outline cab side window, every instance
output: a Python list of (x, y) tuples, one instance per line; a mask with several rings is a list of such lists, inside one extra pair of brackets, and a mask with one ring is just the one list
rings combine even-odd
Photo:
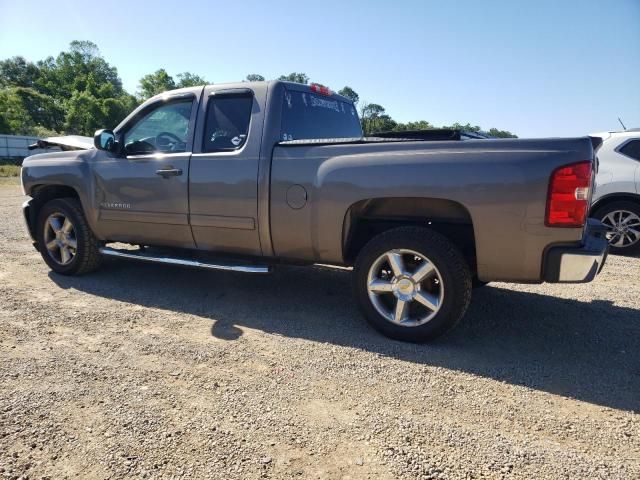
[(231, 95), (213, 95), (208, 100), (204, 135), (203, 146), (203, 152), (231, 151), (240, 149), (245, 144), (248, 134), (254, 95), (241, 93)]
[(163, 104), (145, 113), (124, 135), (124, 147), (127, 155), (136, 155), (154, 153), (180, 153), (186, 151), (189, 133), (189, 125), (193, 103), (190, 98)]

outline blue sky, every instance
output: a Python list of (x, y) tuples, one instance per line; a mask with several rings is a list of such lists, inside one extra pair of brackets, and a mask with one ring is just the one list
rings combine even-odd
[(214, 83), (239, 80), (249, 73), (259, 73), (270, 79), (297, 70), (336, 90), (348, 84), (365, 100), (383, 105), (394, 119), (401, 121), (425, 119), (438, 126), (457, 121), (511, 130), (521, 136), (570, 136), (620, 128), (616, 117), (620, 116), (628, 127), (640, 127), (640, 0), (430, 1), (250, 1), (222, 2), (211, 0), (154, 1), (0, 0), (0, 59), (19, 54), (33, 61), (61, 52), (74, 39), (95, 41), (108, 61), (117, 67), (126, 88), (133, 93), (141, 76), (164, 66), (172, 75), (187, 70), (201, 75)]

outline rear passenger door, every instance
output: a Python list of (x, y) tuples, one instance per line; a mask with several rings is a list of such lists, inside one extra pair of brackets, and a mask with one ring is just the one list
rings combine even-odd
[(189, 181), (190, 222), (195, 242), (199, 249), (254, 255), (261, 255), (259, 238), (257, 186), (265, 93), (246, 88), (228, 88), (213, 85), (205, 89), (200, 106), (194, 153), (191, 158)]

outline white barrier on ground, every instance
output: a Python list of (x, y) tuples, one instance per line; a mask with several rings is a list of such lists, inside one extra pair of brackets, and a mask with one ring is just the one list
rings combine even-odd
[(0, 158), (22, 158), (39, 153), (45, 153), (47, 150), (39, 149), (29, 150), (28, 146), (37, 142), (39, 137), (27, 136), (5, 135), (0, 135)]

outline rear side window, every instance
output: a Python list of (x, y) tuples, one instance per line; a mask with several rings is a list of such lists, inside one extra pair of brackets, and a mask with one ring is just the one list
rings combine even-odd
[(321, 139), (362, 137), (362, 131), (359, 119), (355, 108), (353, 104), (336, 99), (329, 96), (319, 95), (309, 92), (285, 90), (283, 104), (281, 134), (280, 139), (284, 141), (303, 139)]
[(250, 122), (253, 99), (252, 94), (236, 94), (232, 95), (214, 95), (210, 97), (207, 107), (203, 148), (203, 152), (230, 151), (240, 149), (246, 143)]
[(618, 151), (623, 154), (640, 162), (640, 139), (636, 140), (632, 140), (628, 142), (621, 147), (620, 147)]

